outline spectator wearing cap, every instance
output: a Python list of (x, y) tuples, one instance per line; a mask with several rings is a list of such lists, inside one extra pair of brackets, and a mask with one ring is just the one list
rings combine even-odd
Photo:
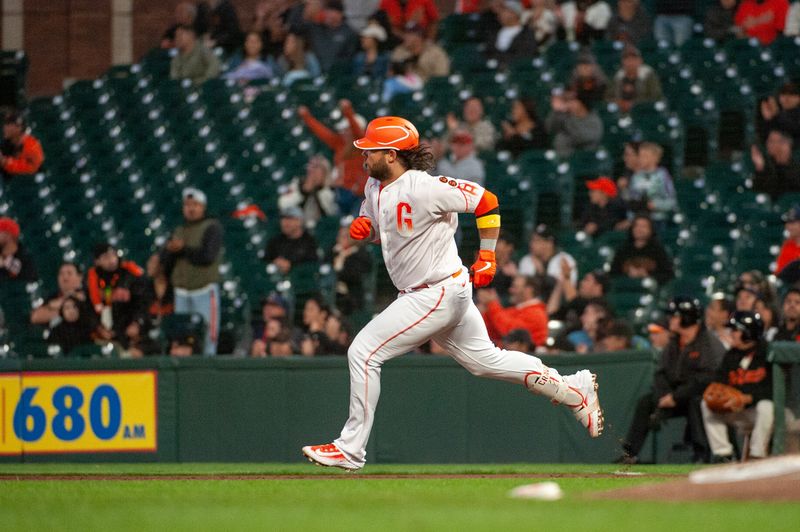
[(794, 160), (793, 149), (794, 143), (790, 134), (780, 130), (774, 130), (769, 133), (766, 142), (766, 157), (755, 144), (751, 148), (751, 158), (754, 170), (753, 191), (769, 194), (774, 202), (784, 194), (800, 192), (800, 164)]
[(461, 121), (453, 112), (448, 113), (446, 117), (446, 123), (448, 131), (448, 135), (445, 141), (449, 142), (450, 138), (457, 130), (466, 129), (472, 137), (474, 146), (476, 151), (480, 151), (491, 150), (495, 144), (497, 132), (493, 124), (485, 118), (483, 104), (480, 98), (473, 96), (466, 99), (462, 107), (462, 117)]
[(421, 79), (423, 83), (433, 77), (447, 76), (450, 72), (450, 60), (446, 52), (441, 47), (425, 37), (424, 27), (412, 22), (404, 29), (402, 43), (393, 50), (390, 56), (391, 63), (402, 63), (409, 62), (411, 71)]
[(381, 0), (379, 10), (385, 12), (389, 20), (393, 33), (403, 39), (403, 31), (409, 23), (413, 23), (419, 26), (423, 31), (425, 36), (432, 39), (436, 36), (437, 25), (440, 17), (436, 4), (433, 0)]
[(737, 9), (734, 19), (735, 24), (741, 28), (745, 36), (757, 38), (762, 45), (769, 45), (784, 31), (787, 14), (789, 10), (789, 0), (742, 0)]
[(497, 292), (492, 288), (478, 290), (477, 299), (490, 337), (497, 343), (512, 330), (521, 328), (526, 330), (537, 346), (546, 344), (548, 333), (548, 318), (545, 303), (539, 298), (542, 291), (541, 277), (534, 276), (516, 275), (509, 290), (510, 300), (512, 306), (504, 308), (501, 304)]
[(573, 283), (566, 270), (562, 272), (554, 291), (559, 296), (550, 300), (556, 304), (548, 310), (552, 318), (565, 322), (565, 326), (568, 330), (574, 328), (578, 325), (580, 317), (588, 303), (592, 301), (601, 301), (605, 303), (605, 299), (609, 283), (609, 275), (601, 269), (597, 269), (584, 274), (577, 286)]
[(788, 37), (795, 37), (800, 36), (800, 1), (796, 1), (791, 4), (788, 12), (786, 18), (784, 31), (784, 35)]
[(653, 350), (660, 352), (668, 345), (671, 337), (668, 321), (666, 318), (652, 323), (648, 324), (647, 329), (649, 342)]
[(730, 330), (726, 327), (732, 313), (736, 310), (734, 302), (723, 293), (714, 293), (705, 309), (704, 322), (706, 329), (716, 336), (727, 350), (730, 348)]
[(497, 60), (500, 65), (508, 65), (518, 60), (533, 57), (537, 51), (536, 39), (533, 30), (527, 25), (523, 24), (523, 8), (520, 2), (513, 0), (507, 0), (501, 3), (497, 15), (501, 26), (497, 32), (488, 39), (486, 53), (487, 57)]
[(276, 266), (279, 272), (285, 275), (289, 273), (292, 268), (298, 264), (318, 261), (317, 241), (304, 227), (304, 216), (302, 210), (297, 207), (292, 207), (280, 212), (280, 233), (270, 239), (267, 243), (264, 256), (265, 261)]
[(309, 39), (312, 49), (320, 64), (323, 74), (344, 65), (349, 66), (359, 47), (359, 39), (357, 34), (346, 22), (344, 12), (344, 6), (341, 0), (326, 0), (322, 15), (322, 20), (318, 23), (311, 23), (308, 28)]
[(582, 230), (589, 235), (598, 236), (607, 231), (627, 229), (628, 225), (626, 204), (618, 197), (617, 185), (609, 177), (599, 177), (586, 182), (589, 196), (589, 205), (584, 211), (580, 223)]
[(771, 131), (778, 130), (785, 132), (791, 136), (795, 145), (800, 141), (800, 84), (793, 82), (787, 82), (780, 88), (777, 98), (770, 96), (764, 99), (759, 106), (759, 118), (758, 123), (759, 137), (762, 141), (766, 139)]
[(573, 257), (568, 253), (559, 249), (553, 231), (544, 224), (540, 224), (536, 228), (529, 241), (529, 253), (519, 260), (519, 274), (530, 276), (539, 274), (548, 276), (556, 280), (562, 277), (564, 269), (569, 269), (568, 277), (573, 284), (578, 282), (577, 263)]
[(195, 85), (199, 85), (207, 80), (218, 76), (221, 69), (220, 62), (214, 53), (207, 48), (198, 38), (194, 27), (188, 25), (178, 26), (175, 32), (175, 43), (178, 53), (172, 58), (170, 68), (170, 78), (175, 79), (189, 79)]
[[(30, 134), (26, 127), (24, 119), (19, 113), (10, 113), (5, 116), (3, 126), (3, 141), (0, 147), (0, 167), (2, 171), (3, 181), (10, 181), (14, 176), (32, 174), (39, 170), (44, 160), (43, 150), (38, 140)], [(3, 185), (0, 181), (0, 190)]]
[(385, 29), (377, 23), (369, 23), (360, 33), (360, 38), (361, 50), (355, 56), (353, 60), (353, 74), (357, 76), (366, 76), (374, 80), (382, 80), (387, 76), (389, 65), (388, 55), (379, 48), (387, 39), (387, 34)]
[(663, 285), (674, 277), (674, 272), (672, 259), (655, 233), (652, 220), (646, 215), (636, 215), (633, 220), (626, 239), (615, 252), (610, 271), (611, 276), (626, 276), (630, 278), (639, 279), (650, 277), (655, 279), (658, 283)]
[(143, 325), (147, 318), (148, 301), (146, 295), (146, 284), (143, 271), (135, 262), (120, 260), (120, 254), (114, 246), (106, 242), (102, 242), (95, 245), (93, 253), (94, 264), (87, 272), (86, 286), (91, 304), (99, 320), (98, 336), (102, 339), (122, 342), (130, 325), (135, 322)]
[(297, 207), (303, 209), (305, 224), (309, 230), (313, 230), (320, 218), (327, 216), (334, 216), (338, 214), (338, 206), (336, 202), (336, 195), (330, 184), (332, 170), (330, 162), (323, 156), (318, 154), (310, 158), (306, 166), (306, 172), (305, 176), (295, 178), (282, 190), (278, 199), (278, 206), (280, 210)]
[(608, 81), (604, 73), (591, 53), (586, 52), (579, 55), (569, 85), (571, 90), (577, 94), (581, 94), (594, 104), (602, 101), (605, 94)]
[(663, 154), (663, 150), (660, 145), (650, 142), (643, 142), (639, 147), (638, 168), (631, 178), (629, 190), (630, 194), (630, 204), (639, 208), (636, 210), (648, 211), (659, 232), (663, 230), (677, 207), (677, 198), (673, 180), (667, 169), (660, 165)]
[(529, 331), (523, 328), (513, 329), (506, 334), (503, 339), (503, 348), (510, 351), (515, 351), (525, 353), (534, 353), (537, 346), (532, 340)]
[(364, 308), (366, 291), (365, 286), (365, 280), (372, 268), (372, 258), (366, 246), (357, 245), (349, 236), (349, 225), (344, 222), (348, 219), (344, 218), (337, 234), (336, 242), (330, 252), (329, 260), (336, 275), (335, 294), (335, 307), (346, 317)]
[(366, 120), (355, 112), (350, 100), (340, 100), (339, 107), (343, 118), (336, 125), (336, 131), (332, 130), (314, 117), (306, 106), (299, 106), (297, 111), (299, 116), (314, 135), (318, 138), (333, 151), (335, 172), (332, 184), (347, 191), (355, 197), (363, 197), (363, 190), (368, 176), (363, 164), (363, 158), (359, 150), (353, 146), (353, 141), (363, 136), (366, 125)]
[(223, 257), (223, 230), (219, 221), (207, 215), (207, 198), (204, 192), (195, 188), (185, 188), (182, 194), (183, 202), (182, 211), (185, 222), (176, 228), (161, 252), (161, 260), (166, 270), (171, 272), (170, 278), (175, 294), (175, 313), (198, 313), (205, 319), (206, 336), (203, 346), (205, 356), (215, 356), (217, 347), (220, 321), (219, 267)]
[(16, 221), (8, 217), (0, 217), (0, 284), (12, 281), (31, 282), (38, 280), (38, 274), (32, 258), (20, 241), (20, 228)]
[(619, 0), (615, 11), (609, 22), (606, 35), (609, 40), (626, 42), (637, 46), (641, 41), (649, 37), (653, 30), (652, 20), (647, 12), (642, 6), (640, 0)]
[(502, 136), (495, 147), (499, 151), (509, 151), (515, 158), (527, 150), (534, 150), (545, 149), (548, 145), (548, 138), (545, 129), (539, 119), (535, 102), (532, 98), (522, 97), (514, 100), (512, 104), (510, 121), (501, 122)]
[(570, 157), (575, 151), (584, 150), (593, 150), (599, 147), (603, 137), (603, 124), (599, 116), (592, 108), (592, 101), (590, 97), (584, 94), (567, 91), (561, 94), (554, 94), (551, 98), (551, 106), (552, 110), (545, 123), (547, 131), (553, 138), (553, 148), (559, 157)]
[(485, 179), (485, 171), (484, 164), (476, 155), (472, 135), (465, 129), (455, 131), (450, 140), (450, 152), (449, 156), (439, 161), (436, 169), (436, 173), (446, 176), (475, 182), (483, 186)]
[(719, 0), (713, 5), (711, 5), (706, 12), (704, 23), (704, 32), (706, 36), (720, 43), (733, 38), (740, 38), (742, 34), (741, 28), (734, 24), (734, 18), (738, 0)]
[(647, 102), (653, 102), (663, 99), (663, 94), (661, 84), (657, 74), (653, 68), (645, 64), (638, 49), (632, 46), (626, 46), (622, 53), (621, 67), (614, 76), (606, 94), (606, 99), (617, 104), (622, 112), (628, 112), (635, 104)]
[(57, 291), (47, 296), (43, 303), (31, 312), (31, 323), (38, 325), (45, 325), (58, 318), (61, 306), (66, 297), (73, 297), (84, 307), (80, 310), (90, 313), (94, 313), (83, 285), (83, 275), (78, 265), (71, 262), (63, 262), (59, 268), (57, 275)]
[(612, 10), (607, 2), (600, 0), (580, 0), (574, 1), (570, 0), (560, 4), (556, 12), (568, 41), (577, 41), (583, 44), (587, 44), (595, 40), (603, 38), (612, 15)]
[(281, 77), (282, 86), (291, 87), (295, 82), (313, 79), (321, 75), (321, 68), (318, 60), (314, 53), (310, 50), (305, 33), (296, 30), (288, 33), (284, 41), (281, 53), (271, 66), (276, 75)]
[(775, 274), (780, 276), (783, 271), (791, 264), (796, 263), (792, 268), (800, 268), (800, 263), (795, 262), (800, 259), (800, 205), (794, 205), (782, 216), (785, 232), (787, 236), (782, 245), (776, 263)]

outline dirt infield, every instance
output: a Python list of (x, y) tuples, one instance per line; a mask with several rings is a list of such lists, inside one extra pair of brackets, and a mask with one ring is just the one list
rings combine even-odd
[[(7, 481), (80, 481), (84, 480), (103, 481), (139, 481), (162, 480), (166, 481), (187, 480), (218, 480), (222, 481), (241, 480), (359, 480), (444, 479), (528, 479), (532, 480), (570, 478), (625, 478), (630, 475), (626, 473), (552, 473), (535, 474), (523, 473), (499, 474), (364, 474), (343, 472), (338, 474), (218, 474), (162, 474), (41, 474), (0, 474), (0, 482)], [(660, 473), (656, 474), (637, 474), (635, 478), (673, 478), (686, 476), (681, 474)]]

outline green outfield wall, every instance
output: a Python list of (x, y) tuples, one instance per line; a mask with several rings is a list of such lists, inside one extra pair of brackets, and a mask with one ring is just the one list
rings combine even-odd
[[(204, 358), (177, 359), (164, 357), (138, 360), (0, 360), (0, 382), (4, 382), (2, 420), (3, 461), (207, 461), (290, 462), (301, 460), (300, 446), (328, 442), (337, 436), (347, 416), (349, 385), (347, 362), (344, 357), (268, 359)], [(606, 463), (618, 454), (618, 442), (629, 426), (636, 400), (650, 388), (655, 362), (651, 352), (634, 351), (609, 354), (544, 356), (545, 363), (566, 374), (587, 367), (597, 373), (607, 429), (602, 437), (592, 441), (564, 407), (555, 407), (520, 386), (474, 377), (447, 357), (408, 355), (385, 364), (382, 375), (382, 393), (368, 450), (370, 463), (586, 462)]]

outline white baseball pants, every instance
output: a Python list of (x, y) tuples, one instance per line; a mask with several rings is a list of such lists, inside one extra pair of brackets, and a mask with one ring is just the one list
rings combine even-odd
[(749, 457), (762, 458), (767, 456), (769, 442), (772, 434), (774, 422), (774, 410), (773, 401), (765, 399), (750, 407), (740, 412), (723, 414), (712, 412), (704, 401), (701, 402), (703, 421), (711, 452), (716, 456), (731, 456), (734, 450), (728, 434), (728, 425), (739, 423), (752, 426), (749, 449)]
[[(455, 360), (474, 375), (526, 385), (526, 375), (544, 373), (547, 368), (539, 358), (519, 352), (503, 350), (495, 346), (490, 339), (482, 316), (472, 300), (472, 286), (465, 271), (457, 277), (448, 279), (428, 288), (400, 295), (394, 302), (365, 326), (355, 338), (348, 352), (350, 379), (350, 396), (349, 417), (340, 436), (334, 443), (354, 465), (364, 466), (367, 444), (380, 394), (380, 371), (384, 362), (413, 350), (431, 338), (444, 347)], [(559, 376), (555, 370), (549, 369), (550, 375)]]

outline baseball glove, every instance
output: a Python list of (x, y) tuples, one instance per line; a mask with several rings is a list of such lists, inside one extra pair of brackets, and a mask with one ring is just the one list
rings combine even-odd
[(721, 413), (739, 412), (752, 402), (752, 395), (742, 393), (739, 389), (719, 382), (712, 382), (704, 391), (703, 398), (710, 410), (714, 412)]

